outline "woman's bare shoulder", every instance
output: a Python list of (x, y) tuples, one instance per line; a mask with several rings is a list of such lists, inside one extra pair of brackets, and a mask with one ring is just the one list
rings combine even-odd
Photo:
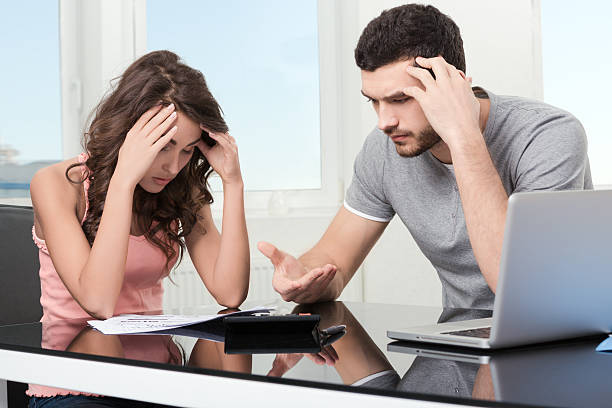
[[(74, 157), (51, 165), (38, 170), (34, 175), (30, 183), (30, 191), (32, 198), (33, 204), (36, 205), (35, 201), (42, 196), (49, 198), (61, 197), (64, 204), (73, 205), (77, 203), (83, 188), (80, 182), (82, 179), (82, 166), (77, 166), (68, 170), (72, 164), (78, 163), (78, 158)], [(67, 169), (70, 181), (66, 176)]]

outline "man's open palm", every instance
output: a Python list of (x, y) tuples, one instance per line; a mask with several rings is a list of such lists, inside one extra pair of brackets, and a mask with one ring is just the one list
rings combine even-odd
[(269, 258), (274, 266), (274, 273), (272, 283), (274, 288), (281, 296), (284, 301), (293, 301), (299, 303), (311, 303), (320, 300), (326, 289), (335, 276), (336, 270), (336, 266), (329, 264), (309, 270), (299, 261), (291, 255), (279, 250), (272, 244), (265, 242), (258, 242), (258, 248), (262, 254)]

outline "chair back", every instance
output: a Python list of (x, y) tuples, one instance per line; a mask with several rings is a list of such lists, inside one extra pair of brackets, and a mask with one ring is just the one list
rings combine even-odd
[(0, 205), (0, 325), (33, 322), (39, 321), (42, 316), (42, 308), (40, 304), (41, 289), (40, 285), (38, 249), (32, 240), (33, 210), (31, 206)]

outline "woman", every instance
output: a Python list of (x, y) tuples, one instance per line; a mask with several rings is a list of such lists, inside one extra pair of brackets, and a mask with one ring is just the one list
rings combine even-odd
[[(117, 314), (161, 309), (163, 289), (161, 282), (187, 249), (195, 267), (206, 287), (221, 306), (237, 307), (246, 299), (249, 277), (249, 251), (243, 201), (243, 185), (235, 140), (229, 134), (219, 106), (209, 90), (202, 74), (182, 63), (176, 55), (168, 51), (156, 51), (141, 57), (126, 70), (113, 90), (98, 106), (84, 141), (86, 152), (77, 157), (52, 165), (37, 172), (31, 182), (31, 195), (35, 216), (33, 236), (39, 248), (43, 314), (42, 321), (89, 317), (104, 319)], [(223, 181), (223, 227), (221, 235), (213, 223), (210, 206), (213, 200), (206, 181), (214, 169)], [(30, 387), (29, 395), (49, 396)], [(211, 137), (205, 144), (206, 133)]]

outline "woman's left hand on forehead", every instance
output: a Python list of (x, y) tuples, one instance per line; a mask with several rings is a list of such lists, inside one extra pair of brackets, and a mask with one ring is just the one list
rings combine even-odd
[(229, 184), (238, 182), (242, 183), (242, 178), (240, 168), (236, 141), (229, 133), (215, 132), (200, 124), (201, 129), (207, 132), (212, 139), (216, 141), (215, 146), (208, 146), (202, 139), (196, 145), (205, 157), (214, 170), (219, 174), (224, 184)]

